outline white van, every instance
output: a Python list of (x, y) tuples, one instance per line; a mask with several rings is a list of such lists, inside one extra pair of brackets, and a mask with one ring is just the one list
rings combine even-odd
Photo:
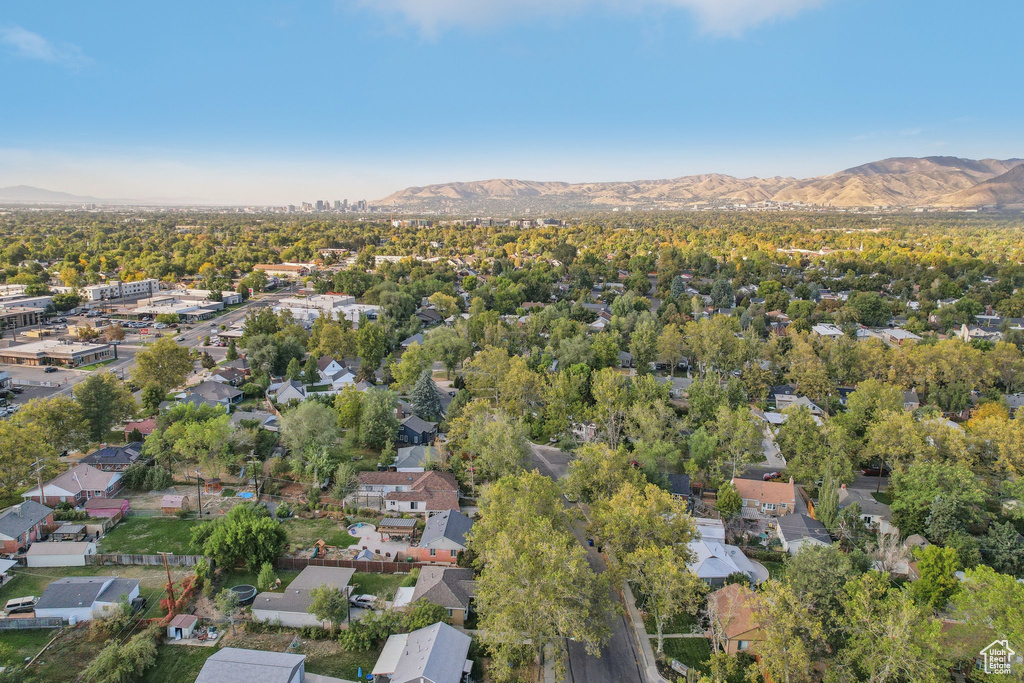
[(38, 599), (34, 596), (24, 596), (26, 597), (15, 598), (7, 601), (5, 605), (5, 612), (9, 614), (15, 614), (32, 612)]

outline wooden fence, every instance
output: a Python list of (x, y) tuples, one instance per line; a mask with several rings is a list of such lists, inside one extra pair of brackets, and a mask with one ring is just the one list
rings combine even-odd
[[(133, 554), (96, 554), (86, 556), (87, 563), (94, 565), (150, 566), (164, 566), (164, 560), (162, 555)], [(195, 555), (167, 555), (166, 559), (169, 566), (182, 567), (193, 567), (205, 556)]]
[(417, 567), (428, 566), (428, 563), (414, 562), (403, 562), (385, 561), (307, 558), (290, 558), (282, 557), (275, 560), (275, 568), (280, 569), (303, 569), (308, 566), (353, 568), (360, 572), (373, 573), (406, 573)]
[(0, 619), (0, 631), (10, 630), (49, 628), (61, 628), (65, 621), (60, 617), (37, 617), (35, 618), (8, 618)]

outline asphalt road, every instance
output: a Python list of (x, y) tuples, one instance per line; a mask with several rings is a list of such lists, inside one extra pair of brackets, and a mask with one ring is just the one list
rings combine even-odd
[[(623, 615), (615, 615), (610, 625), (612, 632), (608, 643), (600, 652), (600, 656), (589, 655), (582, 644), (573, 642), (568, 643), (568, 661), (566, 681), (570, 683), (643, 683), (641, 660), (631, 629)], [(533, 444), (531, 448), (533, 466), (544, 475), (556, 480), (564, 477), (571, 457), (559, 449)], [(584, 523), (580, 521), (573, 529), (574, 534), (587, 551), (588, 561), (596, 573), (606, 572), (607, 567), (603, 557), (585, 543)], [(621, 605), (618, 593), (613, 589), (609, 592), (612, 604)]]

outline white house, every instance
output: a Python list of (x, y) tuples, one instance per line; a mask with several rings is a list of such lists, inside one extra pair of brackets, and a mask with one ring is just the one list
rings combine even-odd
[(794, 556), (802, 547), (810, 545), (826, 546), (832, 544), (831, 537), (823, 524), (805, 514), (800, 513), (785, 516), (778, 518), (776, 532), (782, 544), (783, 549)]
[(68, 577), (54, 581), (48, 585), (35, 605), (35, 617), (59, 617), (67, 620), (73, 618), (78, 621), (85, 621), (106, 616), (114, 606), (124, 599), (130, 602), (139, 596), (139, 581), (132, 579), (123, 579), (115, 577)]
[(25, 555), (27, 567), (86, 566), (86, 556), (97, 554), (96, 542), (84, 541), (80, 542), (70, 541), (58, 542), (49, 541), (32, 543)]
[(392, 683), (458, 683), (467, 679), (472, 667), (472, 661), (467, 659), (472, 637), (448, 625), (440, 622), (406, 634), (396, 634), (389, 637), (372, 671), (375, 680), (388, 680)]
[(328, 621), (322, 621), (309, 613), (308, 609), (313, 601), (310, 591), (322, 585), (326, 585), (341, 590), (347, 597), (353, 589), (348, 585), (356, 570), (349, 568), (307, 566), (291, 583), (284, 592), (263, 592), (258, 594), (252, 603), (251, 610), (254, 618), (259, 621), (275, 623), (290, 627), (317, 626), (328, 628), (332, 625)]
[[(306, 655), (289, 653), (224, 647), (208, 658), (194, 683), (302, 683), (307, 680), (304, 666)], [(320, 676), (317, 681), (341, 681), (335, 678)]]
[(689, 565), (689, 570), (711, 586), (722, 586), (729, 575), (736, 573), (741, 573), (747, 575), (751, 581), (755, 582), (762, 578), (755, 564), (745, 556), (740, 548), (715, 541), (703, 540), (693, 541), (688, 544), (695, 558)]

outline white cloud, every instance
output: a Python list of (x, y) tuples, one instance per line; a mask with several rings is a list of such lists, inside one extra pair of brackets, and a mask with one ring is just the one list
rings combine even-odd
[(12, 54), (23, 58), (55, 64), (71, 68), (79, 68), (92, 62), (77, 46), (69, 44), (58, 45), (38, 34), (16, 25), (0, 25), (0, 43), (8, 47)]
[(738, 37), (746, 30), (772, 20), (791, 17), (804, 10), (819, 6), (825, 0), (354, 0), (363, 7), (400, 15), (430, 36), (444, 29), (455, 26), (478, 28), (539, 17), (574, 15), (593, 8), (602, 9), (608, 8), (623, 12), (635, 12), (647, 9), (664, 10), (683, 10), (693, 14), (703, 32), (714, 35)]

